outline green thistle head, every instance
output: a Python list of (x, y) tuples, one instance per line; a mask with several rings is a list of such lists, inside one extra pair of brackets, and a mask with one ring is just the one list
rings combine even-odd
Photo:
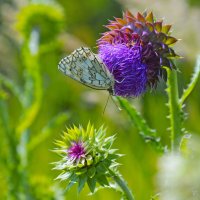
[(78, 182), (78, 191), (80, 192), (83, 188), (86, 182), (93, 193), (98, 182), (101, 186), (108, 186), (109, 184), (108, 180), (106, 179), (110, 177), (110, 170), (116, 170), (116, 168), (119, 164), (115, 161), (120, 155), (115, 153), (117, 149), (110, 149), (115, 139), (115, 136), (105, 137), (106, 130), (102, 126), (97, 131), (89, 122), (86, 129), (81, 126), (77, 127), (67, 128), (67, 131), (63, 133), (62, 139), (56, 142), (58, 147), (54, 151), (58, 153), (62, 158), (60, 161), (54, 163), (55, 165), (54, 169), (63, 171), (57, 178), (63, 181), (68, 181), (67, 191), (71, 186)]
[(16, 25), (17, 30), (19, 31), (24, 38), (29, 38), (30, 34), (33, 29), (37, 29), (40, 33), (41, 39), (40, 37), (40, 42), (43, 43), (47, 43), (52, 41), (58, 34), (62, 29), (64, 24), (64, 14), (61, 8), (56, 4), (55, 4), (33, 3), (35, 4), (30, 4), (27, 6), (23, 7), (19, 13), (18, 12), (17, 19), (18, 19)]

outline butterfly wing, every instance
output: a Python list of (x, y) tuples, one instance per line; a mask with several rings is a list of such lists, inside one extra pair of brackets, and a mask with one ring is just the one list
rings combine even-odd
[(85, 85), (96, 89), (107, 90), (113, 87), (114, 81), (113, 77), (112, 76), (103, 63), (98, 57), (97, 55), (92, 52), (89, 48), (85, 47), (80, 47), (82, 48), (77, 49), (68, 56), (67, 56), (60, 61), (58, 65), (58, 69), (66, 75), (77, 81), (78, 81)]

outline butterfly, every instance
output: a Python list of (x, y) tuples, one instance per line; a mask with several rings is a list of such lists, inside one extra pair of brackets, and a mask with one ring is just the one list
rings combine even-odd
[(64, 74), (77, 81), (89, 87), (100, 90), (107, 90), (112, 95), (114, 95), (114, 89), (113, 91), (114, 83), (114, 79), (112, 75), (108, 70), (104, 64), (100, 59), (97, 54), (95, 54), (87, 47), (80, 47), (74, 51), (68, 56), (67, 56), (62, 59), (61, 60), (58, 65), (58, 69)]

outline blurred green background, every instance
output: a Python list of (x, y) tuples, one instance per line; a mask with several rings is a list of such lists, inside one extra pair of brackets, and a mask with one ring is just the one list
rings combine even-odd
[[(155, 183), (155, 177), (157, 169), (157, 160), (160, 154), (148, 144), (144, 142), (123, 110), (120, 111), (111, 99), (106, 106), (108, 92), (96, 91), (81, 85), (60, 73), (57, 69), (57, 65), (60, 59), (82, 45), (92, 47), (96, 51), (96, 41), (105, 30), (104, 25), (115, 16), (122, 17), (122, 11), (128, 9), (134, 13), (147, 9), (153, 11), (158, 18), (164, 18), (165, 22), (173, 24), (173, 35), (181, 40), (175, 46), (176, 51), (183, 57), (177, 64), (180, 71), (178, 75), (179, 79), (180, 93), (189, 81), (195, 64), (196, 57), (200, 50), (199, 22), (200, 16), (200, 5), (199, 0), (162, 0), (158, 1), (154, 0), (103, 0), (99, 1), (91, 0), (60, 0), (56, 1), (44, 0), (40, 1), (12, 0), (0, 1), (0, 138), (0, 199), (97, 199), (120, 199), (120, 195), (114, 191), (109, 189), (100, 190), (92, 196), (88, 196), (89, 188), (85, 188), (78, 196), (75, 186), (67, 194), (62, 195), (65, 185), (53, 179), (60, 173), (52, 170), (52, 163), (60, 158), (50, 151), (55, 147), (54, 141), (59, 138), (65, 127), (73, 124), (85, 126), (89, 121), (97, 127), (103, 124), (107, 127), (108, 136), (117, 132), (117, 139), (114, 146), (125, 156), (120, 159), (122, 164), (120, 170), (135, 195), (136, 199), (146, 200), (158, 192)], [(166, 117), (168, 113), (166, 105), (167, 99), (165, 91), (166, 84), (161, 81), (156, 91), (149, 91), (140, 98), (129, 100), (144, 116), (152, 128), (156, 128), (164, 143), (169, 144), (169, 137), (167, 129), (169, 122)], [(185, 109), (189, 115), (185, 125), (191, 133), (200, 133), (199, 123), (200, 119), (200, 88), (199, 83), (188, 100)]]

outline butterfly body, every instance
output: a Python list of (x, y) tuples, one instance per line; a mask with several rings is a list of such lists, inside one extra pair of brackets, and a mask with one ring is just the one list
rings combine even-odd
[(98, 55), (94, 54), (89, 48), (85, 47), (82, 47), (77, 49), (68, 56), (64, 57), (59, 63), (58, 65), (58, 69), (63, 73), (73, 79), (89, 87), (100, 90), (107, 90), (112, 95), (114, 95), (113, 89), (114, 85), (114, 79), (104, 64), (98, 57)]

